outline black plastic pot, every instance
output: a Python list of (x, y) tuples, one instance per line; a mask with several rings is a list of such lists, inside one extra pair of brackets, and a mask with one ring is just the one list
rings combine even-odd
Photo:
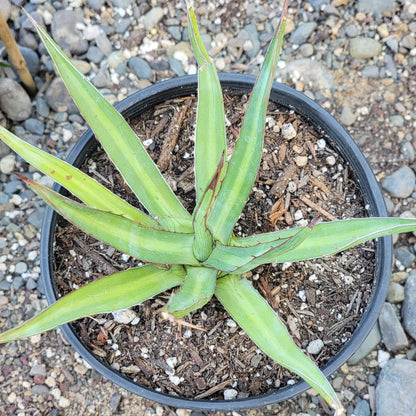
[[(388, 216), (379, 186), (367, 162), (355, 143), (337, 121), (316, 103), (304, 95), (284, 85), (275, 83), (271, 95), (271, 100), (296, 112), (327, 133), (332, 147), (336, 149), (350, 166), (366, 202), (370, 216)], [(132, 393), (160, 403), (175, 407), (203, 410), (234, 410), (264, 406), (286, 400), (306, 390), (310, 386), (303, 381), (268, 394), (229, 401), (196, 400), (167, 395), (141, 386), (104, 364), (100, 358), (93, 355), (69, 325), (63, 325), (61, 329), (65, 336), (79, 354), (93, 367), (104, 376)], [(375, 323), (385, 298), (390, 276), (392, 259), (392, 241), (390, 237), (383, 237), (376, 242), (376, 275), (373, 295), (369, 305), (352, 337), (341, 350), (322, 370), (326, 376), (335, 371), (356, 351)], [(197, 76), (187, 76), (158, 83), (134, 94), (119, 103), (116, 107), (126, 118), (133, 118), (168, 99), (196, 94), (197, 88)], [(47, 298), (50, 304), (57, 299), (57, 292), (53, 276), (53, 244), (55, 227), (58, 216), (52, 209), (48, 208), (45, 214), (41, 239), (41, 267)], [(220, 74), (220, 80), (224, 89), (232, 91), (236, 94), (251, 92), (256, 77), (239, 74)], [(95, 147), (96, 143), (92, 131), (88, 130), (80, 139), (69, 154), (67, 161), (77, 166), (81, 165)], [(61, 191), (60, 185), (54, 188)]]

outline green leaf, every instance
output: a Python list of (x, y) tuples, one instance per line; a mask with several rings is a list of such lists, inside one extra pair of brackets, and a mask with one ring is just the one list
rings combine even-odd
[(213, 269), (202, 267), (186, 267), (187, 274), (178, 292), (173, 294), (166, 307), (167, 312), (177, 318), (181, 318), (191, 312), (204, 306), (213, 296), (215, 288), (217, 276), (217, 271)]
[(265, 263), (265, 259), (269, 259), (269, 254), (272, 253), (275, 259), (279, 259), (283, 254), (289, 252), (297, 247), (311, 234), (317, 220), (315, 220), (307, 226), (297, 229), (297, 231), (293, 236), (286, 238), (278, 238), (273, 241), (243, 247), (227, 246), (217, 243), (210, 257), (203, 264), (212, 267), (223, 272), (241, 274), (251, 270), (260, 265)]
[[(396, 218), (364, 218), (360, 219), (353, 219), (320, 223), (315, 226), (309, 236), (298, 246), (280, 255), (276, 255), (273, 251), (268, 252), (263, 259), (263, 263), (280, 262), (289, 262), (315, 258), (332, 255), (369, 240), (389, 235), (407, 232), (412, 232), (416, 231), (416, 220), (412, 219)], [(244, 247), (248, 244), (263, 243), (271, 241), (275, 238), (279, 238), (284, 239), (293, 236), (300, 228), (293, 228), (272, 233), (263, 234), (259, 234), (249, 237), (240, 239), (234, 238), (232, 243), (238, 246)]]
[(130, 307), (140, 303), (157, 294), (180, 284), (185, 276), (185, 269), (180, 266), (173, 266), (167, 270), (154, 265), (143, 266), (143, 267), (126, 270), (100, 279), (64, 296), (35, 317), (11, 329), (0, 334), (0, 343), (7, 342), (37, 334), (83, 317), (109, 312)]
[(218, 279), (215, 294), (231, 316), (243, 329), (259, 348), (276, 362), (300, 376), (312, 386), (329, 404), (333, 408), (341, 413), (342, 406), (336, 394), (327, 380), (316, 365), (296, 346), (286, 328), (275, 312), (247, 280), (236, 275), (229, 275), (223, 278)]
[(88, 205), (94, 208), (122, 215), (127, 218), (140, 223), (146, 226), (160, 227), (156, 221), (115, 195), (96, 181), (76, 168), (65, 162), (27, 143), (0, 126), (0, 138), (12, 149), (33, 166), (52, 178)]
[(200, 261), (204, 261), (211, 255), (214, 245), (214, 240), (207, 226), (207, 221), (212, 211), (221, 181), (222, 174), (224, 171), (224, 155), (223, 155), (218, 166), (213, 178), (205, 191), (193, 213), (193, 225), (195, 237), (193, 247), (195, 257)]
[(29, 15), (40, 37), (44, 43), (72, 97), (103, 147), (120, 172), (127, 183), (140, 201), (150, 213), (154, 217), (167, 229), (173, 231), (192, 232), (191, 218), (189, 214), (176, 197), (162, 176), (140, 141), (124, 119), (100, 94), (95, 88), (75, 67), (42, 27), (37, 24)]
[(196, 20), (193, 8), (189, 6), (188, 11), (188, 23), (190, 38), (194, 53), (198, 63), (198, 98), (197, 119), (195, 153), (195, 171), (197, 202), (198, 204), (216, 171), (222, 155), (226, 154), (226, 143), (225, 120), (223, 96), (215, 65), (209, 56), (202, 42)]
[(192, 251), (193, 235), (170, 232), (146, 227), (118, 215), (88, 207), (63, 196), (27, 178), (22, 177), (25, 183), (56, 211), (65, 218), (86, 232), (100, 240), (134, 257), (147, 262), (171, 264), (184, 264), (195, 265), (199, 264), (193, 255)]
[(256, 177), (262, 154), (264, 137), (264, 126), (270, 93), (282, 45), (286, 21), (287, 9), (287, 0), (284, 6), (281, 20), (272, 40), (260, 73), (253, 90), (240, 134), (234, 152), (228, 165), (228, 169), (211, 216), (208, 220), (208, 225), (215, 239), (224, 244), (228, 243), (233, 228), (247, 200)]

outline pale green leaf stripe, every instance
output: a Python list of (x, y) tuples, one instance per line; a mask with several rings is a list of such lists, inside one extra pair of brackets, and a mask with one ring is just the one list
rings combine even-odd
[(177, 318), (181, 318), (191, 312), (204, 306), (213, 296), (216, 284), (217, 275), (217, 271), (213, 269), (204, 267), (192, 267), (186, 267), (187, 274), (186, 277), (177, 293), (173, 294), (167, 305), (167, 311)]
[(225, 120), (223, 96), (215, 65), (209, 56), (202, 42), (193, 9), (189, 7), (188, 12), (188, 26), (190, 29), (190, 38), (194, 53), (198, 63), (198, 98), (197, 119), (195, 153), (195, 174), (196, 184), (197, 204), (208, 186), (214, 175), (221, 158), (223, 154), (226, 154), (226, 143)]
[(143, 267), (126, 270), (100, 279), (81, 288), (63, 297), (33, 318), (14, 328), (0, 334), (0, 343), (7, 342), (37, 334), (54, 328), (58, 326), (86, 316), (127, 308), (140, 303), (151, 297), (180, 284), (185, 276), (185, 269), (180, 266), (173, 266), (169, 269), (162, 269), (154, 265), (149, 265)]
[(0, 138), (12, 149), (33, 166), (52, 178), (89, 206), (99, 209), (109, 211), (115, 214), (119, 214), (134, 221), (139, 222), (145, 226), (160, 227), (156, 221), (115, 195), (106, 188), (93, 179), (76, 168), (65, 162), (27, 143), (0, 126)]
[(94, 132), (97, 138), (128, 184), (140, 201), (153, 216), (168, 230), (191, 232), (192, 228), (190, 215), (181, 204), (165, 181), (154, 163), (135, 134), (121, 115), (106, 101), (89, 81), (79, 72), (42, 27), (36, 24), (38, 33), (44, 43), (72, 97)]
[[(416, 231), (416, 220), (412, 219), (394, 218), (363, 218), (329, 222), (316, 224), (309, 236), (297, 247), (279, 256), (272, 251), (263, 258), (263, 263), (278, 262), (289, 262), (315, 258), (332, 255), (359, 244), (376, 238), (394, 234)], [(278, 237), (283, 239), (291, 236), (299, 230), (299, 228), (283, 230), (274, 233), (260, 234), (246, 238), (240, 239), (233, 239), (233, 244), (237, 244), (243, 246), (257, 242), (266, 242)]]
[(261, 158), (263, 146), (264, 126), (270, 92), (282, 45), (285, 26), (285, 18), (282, 18), (273, 38), (261, 70), (253, 90), (240, 134), (226, 174), (211, 216), (208, 220), (208, 226), (214, 237), (223, 244), (227, 244), (234, 226), (246, 202), (256, 177)]
[(229, 275), (223, 278), (218, 279), (215, 294), (232, 318), (237, 322), (260, 349), (275, 361), (284, 367), (294, 372), (310, 384), (329, 404), (333, 409), (341, 409), (342, 407), (336, 394), (327, 380), (316, 365), (303, 353), (297, 347), (290, 336), (286, 328), (275, 312), (247, 280), (236, 275)]
[(297, 232), (289, 238), (278, 238), (272, 242), (259, 243), (248, 247), (224, 246), (218, 242), (210, 257), (203, 263), (207, 265), (223, 272), (241, 274), (251, 270), (260, 265), (266, 263), (269, 253), (273, 253), (274, 258), (278, 258), (285, 253), (295, 249), (312, 233), (312, 226), (306, 226), (301, 228), (297, 228)]
[(69, 221), (96, 238), (116, 248), (121, 251), (141, 260), (154, 263), (199, 265), (192, 252), (193, 235), (170, 232), (146, 227), (118, 215), (88, 207), (78, 203), (32, 181), (25, 179), (28, 186), (48, 203), (52, 208)]

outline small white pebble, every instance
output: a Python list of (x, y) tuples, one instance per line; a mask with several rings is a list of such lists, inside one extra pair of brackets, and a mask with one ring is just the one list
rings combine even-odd
[(335, 157), (331, 155), (332, 156), (329, 156), (326, 158), (326, 162), (331, 166), (335, 165), (336, 161)]
[(116, 322), (123, 324), (127, 324), (131, 322), (136, 318), (137, 318), (137, 314), (132, 310), (130, 309), (126, 309), (124, 310), (120, 310), (112, 312), (113, 317)]
[(325, 139), (319, 139), (317, 142), (318, 149), (322, 150), (326, 148), (326, 143)]
[(227, 319), (226, 323), (228, 327), (236, 327), (236, 323), (231, 319)]
[(62, 396), (59, 399), (58, 403), (59, 407), (64, 408), (65, 408), (69, 407), (71, 403), (70, 400)]
[(294, 159), (295, 162), (298, 167), (303, 167), (307, 165), (308, 161), (308, 157), (306, 156), (296, 156)]
[(390, 354), (388, 352), (381, 350), (379, 350), (378, 353), (377, 360), (381, 369), (383, 367), (386, 365), (390, 358)]
[(183, 335), (184, 340), (185, 339), (189, 339), (192, 335), (192, 331), (188, 329), (188, 330), (185, 331)]
[(169, 375), (169, 380), (175, 385), (179, 385), (181, 381), (181, 378), (177, 376), (171, 375)]
[(148, 147), (153, 143), (153, 139), (149, 138), (151, 139), (147, 139), (143, 141), (143, 145), (147, 148)]
[(284, 123), (281, 130), (282, 135), (285, 140), (290, 140), (296, 137), (297, 133), (297, 132), (291, 123)]
[(322, 340), (321, 339), (317, 339), (310, 342), (307, 348), (308, 353), (315, 355), (319, 353), (322, 349), (324, 346), (324, 344)]
[(174, 368), (176, 366), (177, 362), (177, 357), (168, 357), (166, 360), (167, 365), (171, 368)]
[(125, 262), (127, 262), (130, 258), (131, 257), (127, 254), (122, 254), (121, 259)]
[(306, 297), (305, 292), (304, 290), (300, 290), (297, 295), (304, 303), (306, 301)]
[(15, 194), (15, 196), (14, 194), (10, 200), (13, 204), (17, 206), (21, 205), (23, 201), (21, 197), (20, 196), (20, 195)]
[(296, 222), (297, 221), (303, 219), (303, 214), (301, 210), (297, 210), (294, 214), (294, 218)]
[(7, 398), (8, 402), (10, 403), (14, 403), (16, 400), (17, 396), (15, 392), (11, 392)]
[(238, 394), (237, 390), (233, 389), (227, 389), (225, 390), (224, 391), (224, 399), (227, 400), (232, 400), (236, 398)]

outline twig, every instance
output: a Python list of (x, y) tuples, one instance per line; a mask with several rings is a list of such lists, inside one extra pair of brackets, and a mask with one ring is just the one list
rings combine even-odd
[(27, 67), (27, 65), (17, 45), (15, 40), (12, 35), (5, 19), (3, 15), (0, 10), (0, 37), (3, 42), (12, 63), (19, 75), (23, 83), (32, 97), (36, 94), (36, 87), (32, 77)]
[(169, 166), (170, 161), (172, 152), (175, 147), (183, 121), (191, 103), (191, 99), (185, 100), (185, 104), (181, 111), (175, 113), (173, 117), (169, 126), (168, 131), (165, 138), (159, 159), (157, 163), (158, 168), (163, 172), (167, 170)]
[(200, 399), (208, 397), (213, 394), (222, 389), (231, 383), (231, 380), (228, 380), (221, 383), (202, 393), (196, 396), (195, 395), (195, 399)]
[(300, 198), (302, 202), (303, 202), (310, 207), (314, 209), (331, 221), (336, 220), (336, 217), (335, 217), (331, 214), (325, 210), (317, 204), (313, 202), (308, 198), (305, 196), (301, 196)]

